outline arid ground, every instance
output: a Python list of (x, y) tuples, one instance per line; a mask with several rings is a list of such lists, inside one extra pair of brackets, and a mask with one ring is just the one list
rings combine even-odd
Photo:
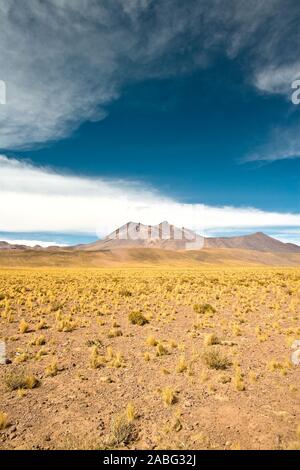
[(300, 448), (300, 367), (291, 362), (291, 345), (300, 335), (300, 268), (228, 268), (219, 266), (207, 268), (116, 268), (94, 269), (1, 269), (0, 274), (0, 340), (6, 344), (7, 364), (0, 366), (0, 449), (92, 449), (115, 448), (162, 449), (289, 449)]

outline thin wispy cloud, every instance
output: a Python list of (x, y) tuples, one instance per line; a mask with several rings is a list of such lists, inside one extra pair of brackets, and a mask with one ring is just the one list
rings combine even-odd
[(2, 156), (0, 160), (0, 210), (1, 230), (5, 232), (49, 232), (94, 234), (100, 237), (111, 232), (117, 227), (131, 220), (154, 225), (166, 219), (166, 213), (170, 221), (178, 226), (185, 226), (202, 233), (211, 228), (246, 228), (257, 227), (300, 226), (300, 214), (283, 213), (262, 211), (252, 207), (218, 207), (201, 204), (185, 204), (166, 196), (153, 188), (145, 187), (139, 183), (121, 180), (104, 180), (100, 178), (95, 179), (58, 173), (45, 168), (41, 168)]
[(255, 149), (255, 151), (246, 156), (241, 159), (242, 163), (259, 161), (272, 162), (280, 160), (300, 158), (300, 122), (297, 123), (285, 128), (277, 128), (273, 129), (265, 143), (259, 147)]
[(106, 116), (108, 104), (117, 99), (126, 85), (135, 81), (152, 78), (162, 78), (208, 67), (220, 53), (230, 60), (239, 57), (245, 61), (245, 81), (249, 81), (261, 91), (287, 93), (290, 79), (299, 64), (298, 54), (300, 38), (298, 23), (300, 11), (299, 2), (292, 0), (270, 0), (266, 3), (259, 0), (187, 0), (119, 0), (109, 1), (85, 0), (83, 8), (83, 0), (53, 0), (22, 2), (15, 0), (0, 0), (0, 61), (1, 79), (7, 83), (7, 105), (0, 107), (0, 148), (13, 149), (30, 147), (67, 137), (85, 121), (101, 120)]

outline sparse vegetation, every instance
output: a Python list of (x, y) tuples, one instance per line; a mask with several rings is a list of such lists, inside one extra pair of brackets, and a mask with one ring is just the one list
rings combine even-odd
[[(71, 438), (65, 437), (73, 432), (81, 447), (96, 448), (179, 448), (256, 448), (258, 435), (255, 430), (265, 427), (269, 432), (259, 432), (260, 448), (299, 448), (300, 437), (299, 420), (295, 413), (295, 404), (299, 399), (299, 368), (291, 363), (292, 344), (299, 338), (300, 269), (231, 268), (227, 267), (194, 269), (149, 267), (136, 269), (70, 269), (2, 270), (0, 280), (0, 322), (0, 341), (5, 341), (7, 364), (0, 366), (1, 408), (0, 421), (8, 414), (11, 424), (2, 434), (1, 447), (43, 446), (48, 449), (66, 447)], [(253, 422), (253, 432), (249, 433), (242, 423)], [(5, 439), (16, 425), (18, 432), (12, 431), (13, 440)], [(277, 438), (278, 421), (280, 417), (280, 443)]]

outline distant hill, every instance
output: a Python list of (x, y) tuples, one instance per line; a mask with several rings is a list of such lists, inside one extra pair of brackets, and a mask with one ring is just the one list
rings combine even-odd
[(0, 250), (24, 250), (30, 248), (26, 246), (25, 245), (21, 245), (11, 244), (7, 242), (3, 241), (0, 241)]
[(300, 253), (300, 246), (294, 244), (288, 243), (284, 243), (265, 234), (261, 232), (256, 233), (242, 236), (230, 237), (210, 238), (206, 238), (204, 245), (207, 248), (216, 248), (239, 249), (254, 250), (263, 252), (284, 253)]
[(105, 238), (90, 244), (80, 245), (74, 248), (85, 251), (112, 250), (127, 248), (154, 248), (168, 250), (198, 250), (204, 248), (251, 250), (263, 252), (280, 253), (300, 253), (300, 246), (289, 243), (284, 243), (265, 234), (260, 232), (243, 236), (231, 237), (227, 237), (205, 238), (186, 228), (179, 228), (169, 224), (168, 222), (163, 222), (157, 226), (145, 225), (133, 222), (129, 222), (113, 232)]
[(59, 267), (63, 268), (74, 267), (92, 268), (103, 267), (157, 267), (164, 266), (175, 267), (208, 268), (216, 266), (231, 267), (272, 266), (300, 267), (300, 253), (269, 253), (252, 250), (224, 249), (205, 248), (201, 250), (191, 251), (139, 248), (120, 248), (122, 249), (88, 251), (64, 249), (54, 250), (43, 249), (39, 250), (30, 249), (22, 250), (0, 250), (0, 267), (26, 268), (31, 267)]

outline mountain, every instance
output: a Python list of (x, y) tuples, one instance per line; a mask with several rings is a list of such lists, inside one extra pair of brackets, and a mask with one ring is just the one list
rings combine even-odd
[(300, 253), (300, 246), (289, 243), (284, 243), (261, 232), (242, 236), (228, 237), (205, 238), (186, 228), (179, 228), (164, 222), (156, 226), (146, 225), (134, 222), (129, 222), (116, 230), (102, 240), (99, 240), (93, 243), (75, 247), (76, 250), (88, 251), (109, 250), (115, 250), (127, 248), (154, 248), (173, 251), (184, 250), (218, 249), (252, 250), (261, 252), (278, 253)]
[(168, 250), (178, 250), (201, 249), (204, 245), (204, 238), (192, 231), (184, 227), (178, 228), (166, 221), (154, 226), (133, 222), (129, 222), (116, 230), (103, 239), (90, 244), (77, 246), (76, 249), (87, 251), (108, 250), (113, 250), (123, 248), (154, 248)]
[[(284, 243), (261, 232), (242, 236), (228, 237), (205, 238), (184, 227), (179, 228), (166, 222), (153, 226), (133, 222), (129, 222), (116, 230), (106, 237), (93, 243), (68, 247), (52, 247), (44, 248), (37, 246), (32, 248), (27, 246), (13, 245), (6, 242), (0, 242), (0, 252), (5, 263), (13, 263), (20, 258), (20, 263), (31, 264), (35, 261), (48, 264), (50, 257), (54, 265), (72, 265), (78, 263), (82, 265), (94, 265), (94, 263), (115, 264), (119, 262), (140, 263), (200, 263), (219, 264), (226, 260), (230, 263), (248, 263), (280, 265), (285, 264), (300, 264), (297, 257), (300, 253), (300, 246), (289, 243)], [(13, 258), (10, 262), (9, 257)]]
[(204, 247), (209, 248), (239, 249), (254, 250), (263, 252), (282, 253), (300, 253), (300, 246), (294, 244), (288, 243), (284, 243), (265, 234), (261, 232), (256, 233), (242, 236), (232, 237), (208, 238), (205, 239)]

